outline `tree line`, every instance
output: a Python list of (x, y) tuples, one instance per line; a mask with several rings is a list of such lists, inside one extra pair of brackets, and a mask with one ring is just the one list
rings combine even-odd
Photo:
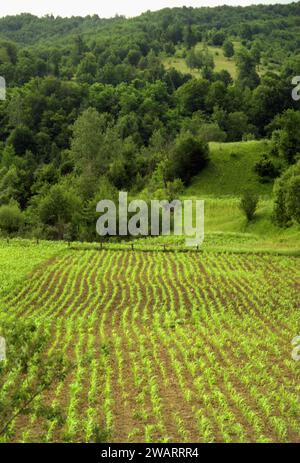
[[(272, 181), (297, 162), (300, 151), (299, 134), (299, 106), (291, 97), (291, 78), (300, 73), (299, 3), (289, 5), (257, 6), (246, 8), (219, 7), (214, 9), (175, 8), (153, 13), (148, 12), (135, 19), (116, 18), (104, 20), (96, 16), (81, 18), (39, 18), (26, 14), (0, 19), (0, 75), (5, 76), (8, 84), (7, 100), (0, 105), (0, 227), (4, 233), (20, 233), (50, 238), (93, 240), (95, 233), (95, 203), (103, 198), (115, 198), (119, 189), (146, 196), (174, 198), (209, 161), (209, 141), (236, 141), (267, 137), (272, 138), (272, 147), (268, 156), (263, 156), (254, 168), (261, 181)], [(235, 80), (227, 70), (216, 71), (209, 45), (222, 48), (225, 56), (235, 60), (238, 74)], [(162, 66), (164, 56), (175, 57), (179, 48), (183, 50), (189, 67), (200, 71), (198, 76)], [(287, 223), (296, 216), (286, 213), (290, 220), (279, 221)], [(237, 51), (234, 46), (235, 40), (241, 43)], [(265, 59), (264, 72), (259, 71)], [(196, 44), (202, 44), (201, 52)]]

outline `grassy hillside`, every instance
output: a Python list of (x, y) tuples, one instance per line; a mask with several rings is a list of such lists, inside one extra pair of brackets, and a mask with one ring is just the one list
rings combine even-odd
[[(220, 47), (208, 46), (208, 51), (213, 55), (215, 66), (215, 71), (227, 70), (231, 75), (234, 80), (237, 76), (237, 69), (234, 57), (232, 58), (226, 58), (223, 51), (222, 47)], [(235, 44), (234, 42), (235, 50), (235, 51), (239, 48), (240, 44), (236, 42)]]
[[(185, 190), (184, 198), (198, 197), (205, 200), (205, 229), (206, 235), (204, 245), (206, 249), (215, 248), (246, 250), (295, 251), (300, 248), (300, 230), (298, 225), (284, 230), (276, 226), (272, 220), (273, 206), (272, 195), (273, 183), (261, 183), (253, 168), (254, 164), (268, 148), (268, 140), (231, 143), (210, 143), (210, 163), (202, 172), (193, 179), (191, 185)], [(254, 190), (261, 196), (255, 219), (251, 223), (247, 223), (244, 215), (239, 207), (240, 197), (247, 186)]]
[(199, 70), (189, 68), (184, 58), (174, 56), (170, 57), (164, 57), (162, 58), (162, 62), (166, 70), (167, 69), (174, 68), (178, 71), (184, 74), (190, 74), (194, 77), (198, 78), (202, 75), (201, 74)]
[[(222, 47), (207, 46), (208, 51), (213, 57), (215, 65), (215, 71), (218, 72), (222, 70), (227, 70), (231, 75), (234, 80), (237, 76), (237, 69), (234, 57), (229, 59), (225, 57)], [(166, 69), (173, 67), (179, 71), (183, 73), (188, 73), (196, 77), (200, 77), (201, 73), (199, 70), (189, 68), (183, 55), (185, 49), (178, 47), (175, 56), (171, 57), (163, 58), (162, 61)], [(240, 46), (240, 42), (234, 42), (236, 52)], [(200, 49), (204, 48), (203, 47), (203, 43), (199, 43), (196, 47)]]
[[(205, 200), (205, 239), (201, 249), (208, 250), (213, 250), (243, 252), (272, 252), (299, 255), (300, 245), (300, 227), (295, 225), (289, 228), (280, 228), (275, 225), (272, 219), (273, 209), (273, 202), (272, 195), (273, 183), (261, 183), (253, 168), (254, 164), (268, 148), (269, 141), (256, 141), (229, 143), (210, 143), (210, 163), (200, 174), (194, 177), (191, 184), (182, 195), (182, 199), (196, 198)], [(260, 199), (254, 221), (248, 223), (239, 206), (241, 194), (247, 186), (259, 193)], [(166, 237), (150, 238), (139, 240), (140, 243), (155, 244), (184, 244), (184, 237)]]
[[(299, 255), (300, 247), (300, 227), (296, 225), (289, 228), (281, 228), (276, 226), (272, 218), (273, 212), (273, 199), (272, 195), (273, 183), (261, 183), (253, 168), (255, 163), (269, 148), (269, 140), (229, 143), (210, 143), (210, 163), (200, 174), (194, 177), (191, 184), (184, 192), (181, 199), (205, 199), (205, 238), (201, 248), (208, 251), (258, 252), (279, 253)], [(260, 198), (254, 220), (248, 223), (240, 207), (240, 199), (245, 187), (249, 187), (258, 193)], [(184, 245), (185, 237), (171, 236), (150, 237), (138, 240), (139, 245)]]
[(247, 186), (254, 189), (262, 196), (271, 197), (273, 184), (269, 183), (266, 184), (260, 183), (259, 178), (255, 173), (253, 169), (254, 164), (259, 160), (262, 154), (268, 150), (268, 141), (257, 141), (230, 143), (210, 143), (210, 162), (206, 169), (194, 178), (191, 185), (186, 190), (186, 196), (199, 196), (203, 197), (210, 196), (220, 197), (229, 196), (239, 196)]
[[(222, 70), (227, 70), (234, 80), (237, 78), (238, 71), (236, 66), (235, 57), (229, 58), (225, 57), (222, 47), (208, 45), (207, 48), (209, 52), (213, 57), (215, 66), (214, 71), (219, 72)], [(201, 76), (201, 71), (189, 68), (184, 57), (184, 48), (178, 47), (175, 56), (162, 58), (162, 63), (166, 69), (172, 68), (172, 67), (181, 72), (186, 74), (190, 74), (196, 78)], [(268, 54), (264, 54), (263, 63), (257, 69), (258, 75), (263, 76), (269, 69), (278, 74), (279, 65), (269, 60)], [(236, 53), (241, 46), (241, 43), (237, 41), (233, 41), (235, 50)], [(200, 43), (195, 47), (201, 49), (202, 49), (204, 44)]]

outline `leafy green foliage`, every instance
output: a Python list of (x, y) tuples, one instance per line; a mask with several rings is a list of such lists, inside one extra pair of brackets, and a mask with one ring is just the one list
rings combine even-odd
[[(273, 131), (280, 130), (273, 156), (278, 153), (282, 165), (296, 161), (299, 150), (299, 111), (291, 97), (291, 78), (299, 72), (299, 49), (298, 4), (236, 8), (195, 9), (179, 8), (146, 13), (129, 21), (125, 18), (101, 19), (97, 16), (82, 18), (37, 18), (28, 14), (0, 19), (0, 75), (4, 75), (8, 83), (7, 100), (0, 105), (0, 206), (8, 206), (13, 199), (17, 203), (25, 218), (23, 233), (43, 237), (76, 239), (83, 237), (93, 240), (92, 219), (104, 177), (109, 190), (123, 189), (136, 194), (148, 188), (152, 189), (158, 166), (164, 166), (163, 183), (156, 188), (166, 192), (166, 183), (180, 178), (186, 185), (204, 166), (203, 162), (192, 164), (188, 148), (175, 156), (174, 142), (184, 132), (189, 132), (202, 143), (213, 141), (236, 142), (270, 136)], [(56, 215), (51, 212), (52, 220), (44, 211), (53, 209), (53, 198), (60, 199), (64, 207)], [(272, 167), (261, 161), (260, 174), (271, 173)], [(229, 58), (234, 51), (239, 75), (237, 77), (235, 60)], [(205, 168), (209, 178), (213, 166)], [(80, 203), (84, 213), (76, 211)]]
[(24, 218), (22, 213), (16, 203), (9, 204), (0, 206), (0, 228), (4, 233), (11, 234), (20, 230), (24, 223)]
[(53, 185), (44, 197), (41, 198), (38, 205), (38, 211), (41, 222), (46, 226), (47, 234), (49, 236), (58, 239), (64, 239), (66, 231), (71, 224), (74, 216), (77, 211), (80, 210), (80, 203), (74, 194), (64, 190), (63, 186), (57, 185)]
[(228, 39), (226, 40), (225, 40), (223, 44), (224, 56), (228, 58), (231, 58), (234, 54), (234, 46), (232, 42)]
[[(63, 422), (63, 416), (58, 408), (50, 407), (40, 401), (39, 407), (35, 407), (35, 400), (57, 383), (64, 380), (68, 371), (69, 367), (63, 356), (57, 352), (51, 354), (47, 354), (47, 348), (50, 338), (49, 332), (44, 330), (33, 322), (29, 321), (23, 321), (11, 318), (3, 318), (2, 315), (0, 322), (0, 334), (5, 339), (7, 348), (6, 359), (5, 361), (0, 362), (0, 385), (1, 389), (0, 402), (0, 413), (1, 417), (0, 434), (0, 441), (6, 438), (12, 437), (12, 431), (11, 426), (14, 420), (21, 415), (27, 415), (34, 412), (45, 419), (54, 419), (58, 422)], [(22, 384), (18, 381), (12, 382), (3, 390), (4, 385), (9, 377), (13, 377), (16, 373), (22, 376)]]
[(255, 171), (263, 180), (268, 181), (269, 179), (273, 179), (277, 177), (279, 174), (279, 169), (270, 158), (268, 155), (264, 154), (260, 160), (255, 164), (254, 169)]
[(193, 176), (201, 171), (206, 165), (209, 159), (209, 151), (208, 144), (200, 140), (198, 140), (188, 134), (183, 134), (176, 139), (176, 144), (171, 154), (169, 161), (169, 176), (173, 179), (179, 178), (187, 185)]
[(236, 58), (238, 69), (238, 79), (241, 84), (246, 87), (253, 89), (257, 87), (260, 81), (259, 77), (256, 71), (256, 64), (255, 60), (250, 52), (245, 48), (240, 48), (236, 54)]
[(246, 217), (247, 221), (249, 221), (253, 220), (258, 205), (259, 197), (256, 192), (246, 189), (244, 192), (240, 202), (240, 207), (241, 209), (244, 213)]
[(274, 140), (274, 148), (282, 158), (283, 158), (290, 164), (294, 163), (297, 159), (300, 154), (300, 133), (299, 129), (300, 125), (300, 112), (293, 110), (289, 109), (281, 115), (275, 118), (274, 125), (280, 128), (280, 132), (277, 132), (277, 136)]
[(300, 161), (299, 161), (284, 172), (280, 178), (276, 180), (274, 187), (274, 193), (275, 197), (274, 204), (274, 216), (275, 220), (279, 225), (284, 226), (290, 225), (292, 221), (294, 221), (299, 224), (300, 215), (299, 214), (300, 192)]

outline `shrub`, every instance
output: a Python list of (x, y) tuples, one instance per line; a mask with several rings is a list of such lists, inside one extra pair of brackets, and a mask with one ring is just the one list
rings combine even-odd
[(4, 205), (0, 207), (0, 227), (5, 233), (10, 234), (16, 232), (20, 230), (24, 223), (24, 217), (17, 204), (10, 204), (8, 205)]
[(207, 143), (188, 134), (183, 134), (178, 137), (175, 147), (171, 153), (170, 164), (170, 178), (167, 180), (172, 180), (178, 178), (182, 180), (184, 184), (188, 184), (193, 176), (200, 172), (204, 168), (208, 161), (209, 157), (209, 148)]
[(277, 156), (279, 156), (289, 164), (294, 164), (298, 160), (300, 153), (300, 136), (299, 132), (300, 118), (300, 112), (292, 109), (287, 109), (283, 114), (275, 116), (273, 123), (269, 124), (269, 128), (277, 129), (272, 132), (272, 153)]
[(215, 46), (222, 46), (224, 42), (226, 37), (224, 32), (222, 31), (217, 31), (212, 35), (211, 39), (211, 43)]
[(251, 190), (245, 190), (241, 199), (240, 203), (240, 207), (241, 209), (244, 213), (248, 221), (249, 221), (253, 220), (258, 205), (259, 199), (259, 197), (257, 193)]
[(296, 175), (298, 176), (293, 176), (289, 181), (287, 187), (286, 202), (287, 214), (294, 220), (298, 223), (300, 224), (300, 175)]
[(275, 166), (273, 162), (267, 155), (263, 155), (261, 159), (255, 164), (254, 169), (257, 174), (261, 177), (263, 178), (267, 177), (271, 179), (277, 177), (279, 173), (279, 169)]
[(228, 58), (231, 58), (234, 54), (234, 46), (232, 42), (228, 39), (226, 39), (223, 45), (224, 56)]
[(277, 224), (281, 226), (288, 226), (293, 220), (300, 224), (300, 214), (299, 210), (300, 198), (300, 160), (295, 165), (291, 167), (283, 173), (281, 177), (277, 179), (274, 185), (274, 194), (275, 198), (274, 203), (274, 219)]
[(62, 185), (57, 184), (52, 186), (48, 191), (46, 195), (40, 199), (38, 206), (38, 213), (40, 221), (45, 227), (48, 237), (52, 239), (64, 239), (64, 236), (67, 231), (76, 211), (80, 210), (79, 198), (71, 192), (65, 190)]

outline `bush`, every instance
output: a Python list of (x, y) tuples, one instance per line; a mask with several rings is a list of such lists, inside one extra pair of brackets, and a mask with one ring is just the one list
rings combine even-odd
[(79, 198), (71, 192), (65, 190), (62, 185), (56, 184), (49, 189), (46, 195), (39, 200), (38, 209), (38, 213), (40, 221), (44, 226), (48, 238), (63, 240), (66, 232), (68, 235), (70, 224), (72, 223), (75, 211), (80, 211), (80, 205)]
[(176, 145), (171, 154), (170, 163), (170, 171), (168, 180), (173, 180), (177, 178), (181, 179), (184, 184), (188, 184), (193, 176), (200, 172), (207, 164), (209, 157), (209, 148), (207, 143), (194, 137), (188, 133), (183, 135), (180, 135), (176, 141)]
[(0, 229), (4, 231), (5, 233), (10, 234), (17, 232), (20, 230), (24, 223), (24, 217), (17, 204), (11, 204), (7, 205), (0, 206)]
[(300, 213), (299, 209), (300, 199), (300, 160), (295, 165), (286, 170), (281, 177), (277, 179), (274, 185), (274, 194), (275, 198), (274, 203), (274, 219), (277, 224), (281, 226), (289, 226), (293, 220), (297, 223), (300, 223)]
[(245, 190), (241, 199), (240, 206), (241, 209), (244, 213), (248, 221), (249, 221), (253, 220), (258, 205), (259, 199), (259, 197), (256, 192), (255, 192), (251, 190)]
[(212, 35), (211, 39), (211, 43), (215, 46), (222, 46), (224, 42), (226, 37), (224, 32), (222, 31), (217, 31)]
[(272, 179), (278, 176), (279, 172), (279, 169), (275, 166), (273, 162), (267, 155), (263, 155), (261, 159), (255, 164), (254, 169), (257, 174), (261, 177), (264, 178), (268, 177), (268, 178)]
[(232, 42), (228, 39), (226, 39), (223, 45), (224, 56), (228, 58), (231, 58), (234, 54), (234, 46)]
[(300, 175), (296, 175), (298, 176), (293, 176), (289, 181), (287, 187), (286, 202), (287, 214), (296, 222), (300, 224)]

